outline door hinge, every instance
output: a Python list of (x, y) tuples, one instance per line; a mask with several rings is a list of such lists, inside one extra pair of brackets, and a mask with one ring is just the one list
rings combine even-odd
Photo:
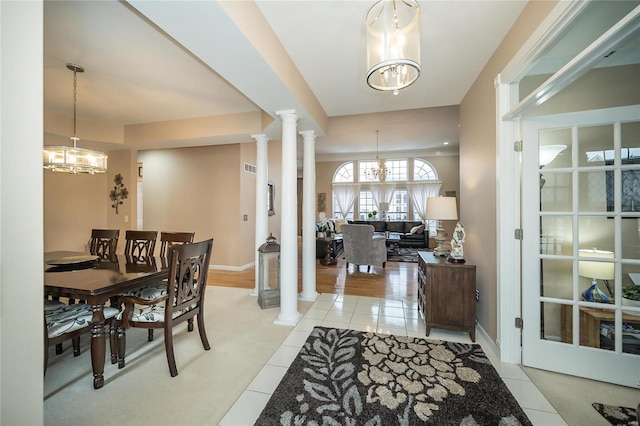
[(522, 318), (518, 317), (516, 317), (515, 320), (515, 327), (521, 329), (523, 328), (523, 322)]
[(516, 229), (515, 228), (514, 237), (515, 239), (519, 240), (523, 240), (523, 230), (520, 228)]
[(523, 147), (523, 143), (522, 140), (519, 140), (514, 142), (514, 151), (517, 152), (522, 152)]

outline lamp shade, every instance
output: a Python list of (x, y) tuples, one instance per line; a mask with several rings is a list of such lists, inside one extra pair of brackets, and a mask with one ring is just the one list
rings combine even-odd
[(396, 95), (398, 90), (407, 87), (417, 80), (420, 74), (420, 9), (416, 0), (380, 0), (374, 4), (368, 12), (366, 18), (367, 40), (367, 84), (374, 89), (385, 91), (393, 91)]
[(539, 151), (539, 166), (543, 167), (551, 162), (563, 151), (567, 148), (567, 145), (547, 145), (545, 146), (540, 146)]
[[(610, 262), (588, 261), (579, 261), (579, 275), (591, 279), (599, 279), (608, 280), (614, 278), (614, 263)], [(609, 251), (593, 249), (579, 249), (579, 257), (584, 257), (608, 259), (613, 259), (614, 253)]]
[(457, 220), (458, 218), (457, 214), (456, 197), (432, 197), (427, 199), (426, 212), (426, 216), (428, 219), (451, 220)]
[(385, 202), (380, 202), (379, 205), (379, 209), (382, 211), (387, 211), (389, 208), (389, 203)]

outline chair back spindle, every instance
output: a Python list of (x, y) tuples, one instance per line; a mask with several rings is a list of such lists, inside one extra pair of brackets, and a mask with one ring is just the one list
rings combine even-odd
[(141, 231), (127, 230), (125, 236), (126, 241), (125, 250), (125, 254), (135, 261), (144, 261), (149, 258), (154, 256), (155, 245), (157, 237), (157, 231)]
[(113, 259), (115, 255), (119, 237), (119, 229), (93, 229), (91, 235), (89, 246), (89, 250), (91, 254), (98, 256), (102, 259)]
[(178, 245), (189, 244), (193, 243), (195, 232), (161, 232), (160, 239), (161, 243), (160, 256), (165, 259), (168, 255), (168, 250), (174, 246)]

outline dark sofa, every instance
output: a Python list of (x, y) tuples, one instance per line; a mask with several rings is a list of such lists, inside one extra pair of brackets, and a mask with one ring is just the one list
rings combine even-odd
[(411, 229), (424, 224), (420, 221), (349, 221), (349, 223), (360, 224), (368, 224), (374, 226), (374, 232), (385, 232), (387, 231), (401, 234), (400, 235), (399, 247), (425, 248), (429, 248), (429, 236), (428, 229), (424, 229), (423, 233), (410, 233)]

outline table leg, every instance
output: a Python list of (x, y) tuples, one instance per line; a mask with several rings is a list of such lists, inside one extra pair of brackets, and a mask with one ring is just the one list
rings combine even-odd
[(332, 245), (330, 241), (327, 241), (325, 250), (326, 254), (325, 257), (321, 259), (320, 263), (324, 265), (333, 265), (337, 263), (333, 255)]
[(104, 328), (105, 319), (104, 314), (104, 304), (96, 304), (91, 306), (93, 311), (92, 320), (91, 355), (93, 374), (94, 379), (93, 382), (94, 389), (99, 389), (103, 387), (104, 383), (104, 371), (106, 347), (106, 343)]

